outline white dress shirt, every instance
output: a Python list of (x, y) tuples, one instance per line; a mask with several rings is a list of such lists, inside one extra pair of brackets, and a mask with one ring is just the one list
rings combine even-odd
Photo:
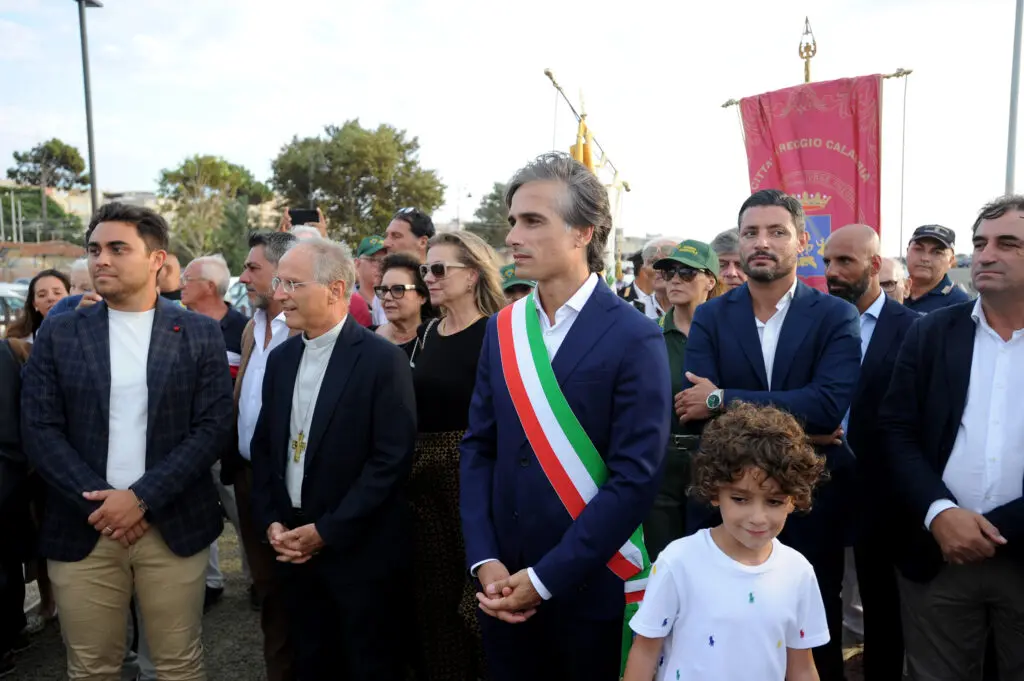
[(1004, 341), (988, 324), (982, 305), (982, 299), (978, 298), (971, 313), (976, 329), (967, 399), (955, 442), (941, 479), (957, 500), (943, 499), (931, 503), (925, 518), (925, 525), (928, 529), (936, 516), (943, 511), (957, 506), (982, 514), (1021, 497), (1024, 477), (1024, 420), (1020, 416), (1020, 386), (1024, 384), (1024, 329), (1014, 331), (1009, 341)]
[(271, 339), (266, 348), (263, 347), (268, 316), (264, 309), (256, 309), (253, 318), (254, 346), (244, 373), (239, 395), (238, 414), (239, 453), (246, 461), (251, 460), (251, 442), (262, 405), (262, 385), (269, 353), (287, 339), (289, 331), (283, 312), (271, 321)]
[[(882, 291), (869, 308), (859, 317), (860, 322), (861, 338), (861, 363), (863, 363), (874, 330), (885, 303), (886, 296)], [(845, 434), (848, 429), (848, 425), (850, 414), (850, 409), (848, 409), (842, 422), (842, 428)]]
[[(291, 406), (289, 447), (286, 454), (287, 458), (285, 480), (290, 499), (294, 508), (301, 508), (302, 485), (305, 475), (305, 461), (314, 411), (323, 379), (337, 340), (345, 322), (347, 315), (335, 327), (314, 339), (310, 340), (303, 333), (302, 340), (305, 346), (296, 377)], [(304, 446), (296, 452), (293, 448), (301, 432)]]
[(146, 473), (148, 414), (148, 386), (147, 375), (149, 350), (156, 308), (141, 312), (126, 312), (108, 309), (108, 319), (111, 385), (109, 396), (108, 447), (106, 467), (106, 481), (115, 489), (127, 489)]
[(375, 295), (372, 300), (371, 309), (372, 324), (376, 326), (380, 326), (388, 322), (385, 311), (382, 306), (381, 300)]
[(774, 361), (779, 338), (789, 308), (795, 293), (797, 279), (792, 286), (776, 304), (776, 312), (765, 322), (761, 322), (755, 315), (755, 321), (761, 346), (769, 390), (772, 390), (772, 377)]
[(645, 293), (638, 287), (634, 286), (635, 291), (638, 300), (644, 304), (645, 311), (645, 315), (649, 318), (656, 320), (660, 319), (664, 312), (657, 300), (653, 287), (650, 294)]
[[(555, 313), (555, 321), (553, 325), (541, 305), (539, 296), (534, 296), (535, 307), (540, 320), (544, 343), (549, 359), (553, 360), (579, 314), (594, 292), (600, 280), (597, 274), (592, 273), (583, 284)], [(542, 599), (549, 600), (552, 596), (536, 574), (532, 567), (528, 567), (527, 572), (532, 584)], [(471, 567), (471, 573), (475, 574), (479, 567), (496, 559), (490, 558), (479, 562)], [(642, 295), (638, 288), (637, 293)]]

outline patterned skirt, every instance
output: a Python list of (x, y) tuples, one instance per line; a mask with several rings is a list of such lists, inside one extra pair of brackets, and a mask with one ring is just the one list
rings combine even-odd
[(483, 677), (481, 637), (476, 615), (476, 586), (471, 584), (465, 566), (465, 554), (459, 509), (459, 446), (463, 431), (434, 433), (420, 433), (417, 438), (414, 462), (409, 484), (409, 499), (414, 515), (416, 623), (417, 633), (416, 670), (419, 681), (474, 681)]

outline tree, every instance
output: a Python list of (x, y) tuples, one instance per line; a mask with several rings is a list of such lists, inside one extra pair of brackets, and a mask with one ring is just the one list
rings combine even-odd
[(481, 202), (474, 214), (476, 220), (467, 224), (465, 229), (479, 236), (496, 249), (505, 248), (505, 239), (509, 231), (508, 212), (505, 203), (506, 184), (499, 182), (495, 182), (492, 191), (482, 198)]
[(85, 162), (77, 149), (55, 138), (36, 146), (27, 152), (14, 152), (13, 156), (16, 166), (7, 170), (8, 178), (24, 185), (53, 187), (65, 190), (89, 185), (89, 178), (85, 172)]
[(176, 202), (186, 196), (194, 198), (199, 195), (208, 196), (216, 194), (230, 200), (240, 198), (250, 205), (258, 205), (271, 199), (273, 195), (268, 187), (255, 179), (250, 171), (242, 166), (231, 163), (222, 158), (208, 155), (196, 155), (185, 160), (178, 168), (161, 170), (158, 191), (160, 196)]
[(224, 218), (220, 229), (216, 231), (212, 248), (212, 252), (219, 253), (225, 258), (232, 273), (240, 274), (249, 251), (248, 244), (248, 234), (252, 227), (248, 213), (248, 205), (243, 200), (236, 200), (227, 204), (224, 208)]
[(33, 189), (17, 188), (0, 192), (0, 209), (6, 237), (10, 238), (12, 234), (11, 207), (11, 195), (13, 190), (14, 203), (25, 228), (25, 238), (29, 241), (35, 241), (37, 231), (41, 240), (67, 240), (77, 243), (83, 233), (82, 221), (78, 216), (66, 213), (60, 205), (47, 196), (47, 221), (42, 221), (41, 196), (39, 191)]
[(327, 216), (331, 235), (355, 245), (365, 236), (383, 232), (395, 212), (402, 207), (414, 206), (429, 214), (443, 203), (444, 186), (434, 170), (424, 170), (418, 162), (419, 138), (408, 139), (405, 131), (383, 124), (372, 130), (361, 127), (356, 118), (338, 126), (325, 126), (325, 136), (300, 139), (296, 137), (283, 147), (272, 163), (273, 186), (290, 207), (306, 207), (313, 200)]

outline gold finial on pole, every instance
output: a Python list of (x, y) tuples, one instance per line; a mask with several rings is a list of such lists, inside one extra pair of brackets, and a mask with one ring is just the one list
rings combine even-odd
[(808, 17), (805, 17), (805, 27), (801, 39), (799, 47), (799, 57), (804, 60), (804, 75), (805, 83), (811, 83), (810, 63), (811, 59), (816, 55), (817, 48), (815, 39), (812, 32)]

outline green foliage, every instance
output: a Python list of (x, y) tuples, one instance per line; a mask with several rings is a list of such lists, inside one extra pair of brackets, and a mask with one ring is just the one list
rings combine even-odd
[[(65, 213), (61, 206), (51, 198), (47, 197), (47, 221), (39, 235), (42, 240), (61, 239), (77, 243), (84, 231), (84, 226), (78, 216)], [(38, 189), (17, 188), (13, 190), (15, 206), (20, 199), (22, 220), (25, 227), (25, 238), (29, 241), (34, 241), (41, 217), (41, 195)], [(0, 211), (3, 215), (3, 221), (6, 235), (9, 239), (12, 234), (11, 207), (11, 189), (5, 189), (0, 192)]]
[(494, 248), (499, 249), (505, 247), (505, 239), (509, 230), (508, 219), (508, 213), (504, 200), (507, 184), (495, 182), (492, 191), (482, 198), (481, 202), (474, 215), (477, 220), (467, 223), (465, 229), (479, 236)]
[(85, 186), (89, 185), (89, 178), (85, 172), (85, 162), (77, 149), (55, 138), (36, 146), (27, 152), (14, 152), (13, 156), (16, 166), (7, 170), (7, 177), (21, 184), (39, 186), (43, 184), (43, 176), (45, 173), (46, 186), (62, 189)]
[(208, 155), (196, 155), (185, 160), (178, 168), (161, 170), (158, 191), (160, 196), (173, 202), (200, 197), (218, 195), (230, 200), (241, 199), (250, 205), (257, 205), (271, 199), (273, 195), (270, 189), (263, 183), (256, 181), (251, 172), (242, 166), (231, 163), (222, 158)]
[(248, 233), (252, 227), (249, 220), (247, 204), (243, 201), (236, 200), (224, 206), (224, 219), (220, 229), (215, 232), (214, 241), (212, 251), (223, 255), (233, 275), (237, 275), (241, 273), (246, 258), (248, 254)]
[(324, 136), (300, 139), (296, 137), (283, 147), (272, 163), (273, 186), (291, 207), (307, 207), (311, 197), (327, 217), (331, 236), (355, 246), (365, 236), (382, 233), (395, 212), (402, 207), (414, 206), (429, 214), (443, 204), (444, 187), (435, 171), (422, 169), (418, 160), (419, 143), (417, 138), (407, 139), (406, 132), (385, 124), (372, 130), (361, 127), (357, 119), (348, 121), (341, 126), (326, 125)]

